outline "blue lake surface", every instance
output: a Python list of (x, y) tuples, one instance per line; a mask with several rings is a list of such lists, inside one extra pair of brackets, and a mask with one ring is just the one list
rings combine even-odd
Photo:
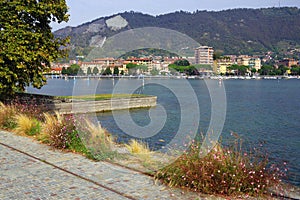
[[(225, 143), (229, 138), (232, 131), (237, 133), (253, 146), (263, 144), (269, 155), (270, 160), (280, 165), (284, 162), (288, 163), (289, 170), (288, 181), (293, 184), (300, 186), (300, 80), (224, 80), (223, 84), (225, 88), (227, 101), (227, 108), (225, 124), (221, 135)], [(158, 149), (162, 146), (171, 141), (178, 130), (183, 117), (181, 111), (178, 95), (185, 95), (185, 93), (176, 94), (176, 91), (184, 91), (183, 79), (151, 80), (151, 84), (146, 78), (142, 87), (142, 80), (138, 79), (122, 80), (122, 84), (129, 85), (140, 84), (139, 88), (134, 92), (158, 96), (158, 104), (164, 107), (167, 118), (162, 129), (158, 133), (151, 137), (144, 139), (152, 149)], [(107, 79), (73, 80), (49, 79), (48, 84), (39, 90), (28, 87), (27, 92), (54, 95), (74, 95), (89, 94), (112, 93), (114, 88), (119, 80)], [(200, 116), (198, 132), (205, 134), (208, 128), (211, 117), (211, 98), (205, 81), (201, 80), (188, 80), (199, 102)], [(97, 113), (97, 117), (103, 127), (107, 128), (111, 133), (117, 136), (120, 142), (125, 142), (133, 138), (119, 128), (111, 112)], [(135, 109), (130, 111), (130, 116), (137, 125), (143, 127), (148, 125), (151, 121), (149, 113), (149, 109)], [(173, 84), (179, 90), (171, 91), (166, 85)], [(113, 114), (126, 115), (126, 111), (119, 111)], [(219, 81), (215, 81), (216, 86)]]

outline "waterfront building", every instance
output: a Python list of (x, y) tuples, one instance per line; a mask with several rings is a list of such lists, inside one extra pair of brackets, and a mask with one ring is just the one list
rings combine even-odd
[(236, 58), (236, 64), (239, 65), (249, 66), (251, 69), (254, 68), (258, 71), (260, 68), (261, 70), (261, 59), (257, 57), (253, 57), (246, 55), (241, 55)]
[(51, 63), (51, 68), (50, 73), (53, 74), (61, 74), (63, 68), (67, 68), (71, 66), (70, 65), (69, 63)]
[(290, 68), (294, 65), (298, 65), (298, 61), (294, 59), (285, 59), (278, 62), (279, 67), (280, 65), (287, 66), (289, 68)]
[(213, 55), (214, 51), (212, 47), (205, 46), (201, 46), (195, 49), (195, 64), (206, 64), (213, 65)]
[(214, 72), (218, 74), (225, 74), (227, 72), (227, 68), (234, 64), (234, 62), (228, 57), (223, 57), (223, 58), (216, 60), (214, 67)]

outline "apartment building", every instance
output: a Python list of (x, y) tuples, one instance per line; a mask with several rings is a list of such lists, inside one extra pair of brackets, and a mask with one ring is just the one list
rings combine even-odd
[(205, 46), (201, 46), (195, 49), (195, 64), (208, 64), (213, 65), (213, 55), (214, 51), (212, 47)]

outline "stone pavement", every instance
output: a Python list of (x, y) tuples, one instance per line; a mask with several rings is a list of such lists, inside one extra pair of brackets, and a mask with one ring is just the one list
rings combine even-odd
[(114, 199), (112, 200), (124, 199), (218, 199), (216, 197), (208, 196), (204, 196), (189, 192), (183, 192), (177, 189), (172, 189), (160, 184), (155, 184), (153, 178), (142, 174), (135, 171), (105, 162), (95, 162), (75, 153), (67, 153), (57, 150), (26, 137), (22, 137), (8, 132), (0, 131), (0, 200), (15, 199), (72, 199), (76, 200), (85, 199)]

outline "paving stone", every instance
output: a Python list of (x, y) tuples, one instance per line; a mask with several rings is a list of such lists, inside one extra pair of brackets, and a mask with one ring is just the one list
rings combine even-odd
[[(18, 136), (12, 133), (0, 131), (0, 143), (5, 144), (0, 146), (0, 200), (17, 199), (93, 199), (112, 199), (114, 200), (125, 199), (129, 196), (135, 199), (147, 199), (151, 200), (158, 199), (216, 199), (216, 197), (204, 196), (194, 193), (184, 193), (180, 190), (167, 188), (165, 185), (155, 184), (153, 178), (131, 170), (105, 162), (95, 162), (77, 154), (61, 152), (43, 144), (40, 144), (30, 138)], [(4, 145), (6, 145), (14, 148), (22, 152), (16, 151)]]

